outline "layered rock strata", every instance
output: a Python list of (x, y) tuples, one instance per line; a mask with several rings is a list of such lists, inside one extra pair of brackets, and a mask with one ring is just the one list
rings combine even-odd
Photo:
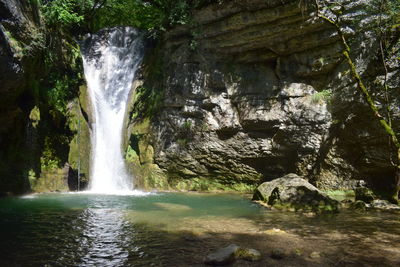
[[(255, 184), (293, 172), (308, 178), (321, 188), (332, 189), (353, 188), (359, 179), (375, 182), (378, 176), (382, 184), (391, 182), (393, 172), (390, 163), (391, 150), (385, 133), (370, 115), (369, 111), (356, 89), (355, 84), (341, 55), (342, 47), (335, 28), (316, 16), (316, 10), (312, 1), (303, 5), (297, 1), (270, 1), (249, 0), (245, 1), (225, 1), (221, 4), (210, 5), (195, 12), (190, 25), (177, 27), (167, 32), (162, 43), (148, 58), (143, 73), (143, 84), (136, 89), (137, 100), (134, 106), (133, 126), (142, 124), (147, 118), (150, 122), (147, 134), (131, 135), (131, 147), (135, 147), (145, 139), (154, 156), (154, 162), (172, 185), (190, 184), (181, 188), (191, 189), (190, 181), (202, 180), (216, 182), (222, 187), (240, 183)], [(379, 53), (376, 33), (370, 28), (380, 17), (374, 13), (373, 1), (352, 1), (343, 0), (335, 2), (330, 15), (336, 10), (340, 17), (341, 27), (351, 46), (358, 70), (369, 84), (381, 82), (383, 71), (375, 56)], [(396, 74), (399, 67), (395, 66), (389, 70), (388, 83), (393, 90), (399, 87)], [(391, 98), (393, 122), (399, 122), (398, 95), (394, 94)], [(153, 105), (139, 104), (144, 100)], [(377, 101), (383, 96), (376, 92)]]

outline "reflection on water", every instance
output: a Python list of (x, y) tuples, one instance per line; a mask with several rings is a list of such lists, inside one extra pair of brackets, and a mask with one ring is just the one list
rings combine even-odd
[[(174, 194), (170, 193), (141, 196), (114, 196), (75, 194), (48, 194), (25, 198), (10, 198), (0, 199), (0, 266), (172, 266), (201, 266), (204, 255), (217, 248), (231, 243), (235, 243), (259, 249), (264, 256), (262, 262), (257, 263), (239, 262), (237, 266), (335, 266), (339, 263), (343, 266), (392, 266), (400, 262), (400, 223), (398, 213), (386, 213), (372, 212), (366, 213), (344, 212), (338, 214), (311, 217), (299, 214), (268, 211), (237, 195), (187, 194)], [(274, 248), (281, 248), (288, 256), (277, 262), (268, 256)], [(316, 250), (322, 257), (315, 259), (307, 256)]]
[(130, 236), (127, 223), (123, 220), (121, 210), (101, 209), (87, 209), (81, 214), (84, 222), (84, 227), (81, 239), (79, 241), (79, 250), (84, 252), (80, 265), (85, 266), (92, 265), (123, 266), (129, 254), (128, 249), (130, 242)]

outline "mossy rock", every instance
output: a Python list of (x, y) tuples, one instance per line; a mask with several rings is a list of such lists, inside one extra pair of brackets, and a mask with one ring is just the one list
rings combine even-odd
[[(65, 168), (56, 168), (44, 171), (41, 172), (41, 176), (35, 180), (31, 185), (33, 192), (65, 192), (69, 191), (68, 180), (68, 169), (64, 167)], [(32, 177), (29, 181), (33, 181)]]
[(78, 171), (83, 175), (87, 177), (89, 176), (90, 156), (91, 145), (90, 136), (90, 131), (88, 123), (81, 109), (82, 103), (78, 102), (78, 99), (75, 100), (69, 104), (68, 117), (68, 121), (70, 130), (75, 133), (73, 137), (69, 144), (70, 150), (69, 148), (68, 162), (72, 169)]
[(358, 200), (356, 201), (351, 203), (350, 205), (350, 209), (356, 210), (359, 211), (365, 211), (367, 208), (367, 204), (364, 202), (360, 200)]
[(287, 175), (262, 184), (257, 188), (253, 196), (253, 200), (260, 200), (275, 208), (284, 210), (293, 211), (332, 212), (338, 212), (339, 202), (324, 193), (300, 177), (295, 174), (289, 174)]
[(358, 201), (362, 201), (366, 203), (370, 203), (376, 199), (377, 199), (376, 195), (373, 192), (373, 191), (368, 188), (364, 187), (358, 187), (354, 190), (355, 192), (355, 200)]

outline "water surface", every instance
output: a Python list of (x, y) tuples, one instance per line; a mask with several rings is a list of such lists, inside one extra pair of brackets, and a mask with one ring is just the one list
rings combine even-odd
[[(244, 246), (256, 248), (263, 253), (263, 261), (254, 263), (238, 261), (235, 266), (322, 266), (375, 266), (392, 266), (400, 262), (400, 229), (399, 214), (374, 212), (366, 213), (344, 212), (333, 215), (313, 216), (309, 214), (300, 214), (269, 211), (253, 203), (247, 198), (240, 195), (218, 194), (157, 193), (148, 195), (132, 196), (99, 195), (91, 194), (46, 194), (17, 198), (0, 198), (0, 266), (190, 266), (202, 266), (203, 257), (219, 247), (234, 243)], [(286, 254), (283, 260), (275, 260), (269, 257), (273, 249), (281, 249)], [(309, 257), (315, 251), (319, 257)]]

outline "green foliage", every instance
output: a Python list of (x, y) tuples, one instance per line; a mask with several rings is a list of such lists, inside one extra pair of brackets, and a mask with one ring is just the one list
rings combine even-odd
[(188, 23), (190, 19), (191, 10), (194, 6), (195, 1), (179, 0), (172, 1), (168, 0), (140, 1), (142, 0), (107, 0), (104, 5), (92, 13), (91, 17), (87, 16), (85, 17), (91, 21), (90, 29), (97, 30), (101, 28), (120, 25), (126, 25), (148, 30), (152, 35), (156, 35), (161, 31), (175, 25), (183, 25)]
[(41, 170), (51, 170), (56, 169), (61, 165), (61, 161), (60, 160), (57, 156), (56, 152), (53, 148), (52, 144), (51, 143), (52, 140), (48, 137), (46, 137), (44, 143), (44, 149), (42, 153), (42, 155), (40, 159), (41, 166)]
[(34, 170), (33, 169), (29, 169), (31, 170), (28, 170), (28, 179), (29, 183), (31, 186), (32, 187), (36, 184), (37, 180), (36, 174)]
[(184, 25), (190, 23), (192, 10), (208, 4), (215, 3), (222, 4), (222, 0), (143, 0), (55, 0), (51, 1), (45, 1), (42, 10), (46, 24), (51, 27), (60, 27), (66, 29), (80, 29), (76, 32), (89, 31), (93, 32), (105, 27), (120, 26), (122, 25), (135, 27), (148, 30), (153, 35), (157, 35), (158, 33), (176, 25)]
[(15, 55), (20, 59), (26, 56), (32, 56), (35, 52), (39, 52), (45, 49), (45, 43), (46, 45), (45, 38), (43, 32), (42, 32), (35, 28), (32, 28), (30, 32), (29, 41), (30, 42), (26, 41), (18, 40), (13, 36), (11, 32), (5, 29), (3, 31), (5, 34), (11, 47), (13, 50)]
[(32, 28), (30, 34), (31, 39), (29, 44), (28, 45), (24, 45), (23, 49), (23, 53), (26, 55), (32, 55), (36, 52), (39, 51), (43, 51), (46, 47), (46, 43), (45, 34), (41, 31), (35, 28)]
[(76, 96), (77, 90), (80, 80), (78, 77), (72, 77), (67, 74), (53, 71), (49, 76), (47, 82), (43, 87), (41, 91), (42, 97), (46, 103), (49, 110), (53, 110), (65, 115), (67, 112), (67, 106), (68, 102), (72, 100)]
[(182, 127), (182, 130), (186, 132), (190, 132), (192, 129), (192, 121), (188, 120), (184, 122), (181, 127)]
[(69, 28), (76, 25), (80, 25), (84, 20), (84, 16), (82, 13), (82, 9), (79, 8), (79, 4), (87, 1), (71, 0), (55, 0), (51, 1), (47, 1), (42, 8), (42, 12), (44, 16), (46, 24), (51, 27), (56, 27)]
[(195, 135), (195, 128), (191, 120), (185, 120), (187, 121), (183, 122), (177, 132), (177, 141), (180, 146), (183, 147), (189, 142), (193, 140), (193, 138)]
[(398, 22), (400, 21), (400, 0), (388, 0), (388, 7), (389, 11), (392, 16), (392, 19)]
[(312, 103), (317, 104), (321, 104), (322, 102), (326, 102), (330, 100), (332, 96), (332, 91), (330, 90), (323, 90), (321, 91), (316, 93), (311, 96), (311, 99)]

